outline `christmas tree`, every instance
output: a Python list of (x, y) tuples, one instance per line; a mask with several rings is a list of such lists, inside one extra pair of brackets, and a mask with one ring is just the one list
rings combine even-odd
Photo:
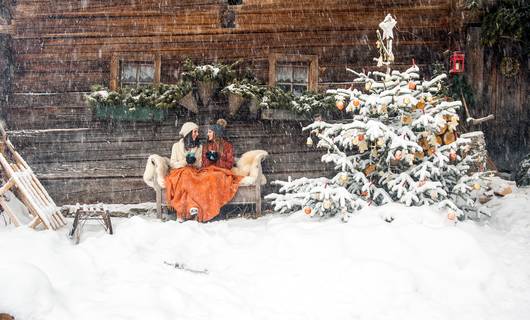
[(359, 73), (351, 70), (356, 76), (355, 82), (362, 90), (356, 88), (327, 90), (336, 97), (336, 107), (352, 115), (352, 119), (334, 123), (318, 120), (303, 129), (310, 132), (307, 143), (328, 150), (322, 158), (323, 162), (333, 163), (338, 173), (332, 178), (303, 178), (291, 181), (274, 181), (281, 186), (280, 193), (268, 194), (267, 199), (272, 199), (275, 211), (285, 213), (303, 210), (307, 215), (326, 216), (340, 215), (345, 221), (356, 210), (367, 205), (380, 205), (392, 202), (400, 202), (408, 206), (429, 205), (435, 204), (447, 210), (449, 219), (479, 217), (480, 213), (471, 194), (478, 178), (466, 175), (473, 159), (469, 152), (469, 140), (457, 138), (456, 130), (459, 123), (458, 109), (462, 106), (461, 101), (448, 101), (441, 94), (446, 74), (441, 74), (428, 81), (421, 81), (418, 66), (414, 64), (404, 72), (392, 71), (389, 66), (394, 59), (391, 43), (393, 37), (392, 29), (395, 25), (395, 21), (389, 14), (380, 25), (383, 35), (377, 32), (380, 57), (374, 58), (379, 66), (386, 66), (386, 72)]

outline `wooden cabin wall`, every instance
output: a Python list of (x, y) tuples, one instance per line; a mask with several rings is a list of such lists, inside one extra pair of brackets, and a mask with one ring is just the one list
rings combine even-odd
[(530, 152), (530, 58), (526, 55), (521, 63), (519, 73), (513, 77), (506, 77), (501, 72), (501, 61), (503, 54), (491, 48), (483, 47), (480, 43), (480, 27), (471, 27), (467, 29), (466, 54), (467, 69), (466, 74), (473, 87), (476, 103), (470, 107), (470, 112), (473, 117), (477, 118), (493, 114), (495, 119), (476, 128), (484, 131), (488, 150), (490, 156), (499, 170), (508, 171), (514, 171), (520, 160)]
[[(111, 58), (114, 53), (157, 53), (161, 55), (161, 81), (171, 83), (185, 58), (190, 57), (198, 63), (243, 61), (252, 68), (259, 79), (266, 83), (268, 79), (268, 58), (270, 53), (317, 55), (319, 68), (318, 85), (323, 88), (331, 82), (349, 82), (353, 77), (344, 68), (374, 68), (376, 28), (387, 13), (393, 14), (398, 21), (395, 37), (396, 68), (409, 67), (414, 57), (420, 66), (431, 63), (438, 53), (447, 49), (447, 34), (451, 24), (452, 0), (403, 0), (383, 1), (339, 0), (317, 1), (243, 0), (243, 5), (229, 6), (218, 0), (81, 0), (21, 0), (16, 2), (14, 13), (16, 28), (12, 36), (15, 68), (7, 119), (10, 129), (19, 131), (14, 140), (59, 203), (88, 202), (98, 201), (128, 203), (152, 199), (152, 195), (141, 180), (145, 160), (150, 153), (168, 154), (176, 131), (171, 119), (160, 125), (125, 124), (120, 128), (107, 128), (105, 123), (94, 121), (91, 110), (83, 102), (83, 94), (94, 84), (109, 85)], [(320, 151), (309, 150), (304, 146), (305, 136), (298, 123), (277, 124), (251, 120), (233, 123), (231, 137), (240, 153), (248, 149), (264, 148), (272, 153), (265, 165), (265, 173), (271, 178), (329, 175), (330, 170), (319, 162)], [(235, 28), (221, 28), (221, 16), (229, 9), (235, 16)], [(70, 131), (27, 134), (26, 129), (66, 129)], [(204, 125), (209, 119), (199, 117), (198, 121)], [(91, 129), (77, 132), (78, 127)]]

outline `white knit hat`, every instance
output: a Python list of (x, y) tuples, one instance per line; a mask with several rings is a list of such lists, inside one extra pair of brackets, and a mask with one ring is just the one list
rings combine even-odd
[(192, 122), (187, 122), (183, 124), (181, 129), (180, 130), (179, 134), (183, 137), (184, 137), (189, 134), (192, 130), (197, 129), (198, 129), (198, 125)]

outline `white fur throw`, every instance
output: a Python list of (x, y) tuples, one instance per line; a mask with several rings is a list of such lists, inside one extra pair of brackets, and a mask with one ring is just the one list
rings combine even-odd
[(158, 184), (161, 188), (165, 188), (165, 177), (168, 173), (169, 169), (169, 165), (170, 159), (154, 154), (149, 156), (144, 173), (143, 179), (146, 184), (152, 188), (156, 188), (153, 183), (155, 176)]
[[(232, 172), (237, 175), (244, 176), (241, 184), (246, 185), (254, 184), (258, 175), (261, 163), (264, 158), (268, 156), (268, 152), (263, 150), (253, 150), (245, 153), (237, 160), (236, 167), (232, 168)], [(146, 184), (152, 188), (156, 188), (153, 183), (155, 177), (158, 184), (162, 189), (165, 188), (165, 176), (168, 174), (170, 166), (170, 159), (154, 154), (149, 156), (144, 173), (143, 179)], [(262, 185), (266, 184), (266, 179), (262, 174), (260, 183)]]

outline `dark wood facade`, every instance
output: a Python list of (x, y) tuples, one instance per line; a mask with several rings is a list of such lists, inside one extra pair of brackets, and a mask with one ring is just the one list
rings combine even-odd
[[(271, 77), (271, 62), (288, 55), (314, 57), (312, 73), (317, 88), (322, 89), (332, 83), (347, 82), (353, 80), (344, 67), (356, 69), (374, 68), (376, 26), (389, 12), (399, 20), (394, 43), (397, 59), (395, 68), (409, 67), (413, 57), (420, 66), (428, 65), (443, 51), (448, 49), (448, 32), (453, 25), (454, 5), (452, 0), (409, 0), (377, 1), (339, 0), (317, 1), (243, 0), (241, 5), (231, 5), (219, 0), (77, 0), (20, 0), (10, 6), (13, 19), (2, 30), (12, 41), (13, 74), (9, 92), (9, 102), (3, 111), (10, 130), (16, 130), (14, 140), (59, 203), (104, 201), (122, 203), (152, 200), (154, 196), (141, 180), (145, 160), (150, 153), (168, 155), (176, 132), (173, 118), (160, 125), (144, 124), (124, 124), (115, 128), (94, 120), (91, 111), (83, 101), (83, 94), (94, 84), (111, 85), (116, 76), (115, 60), (140, 55), (152, 55), (158, 62), (159, 80), (164, 83), (176, 82), (184, 60), (188, 56), (198, 63), (242, 61), (266, 84)], [(271, 179), (329, 174), (329, 170), (319, 162), (320, 151), (308, 149), (298, 123), (274, 123), (249, 119), (245, 121), (232, 121), (229, 133), (238, 153), (259, 148), (268, 150), (272, 155), (264, 165), (266, 175)], [(205, 115), (189, 118), (203, 124), (211, 120)], [(60, 129), (55, 131), (23, 131), (21, 130)]]

